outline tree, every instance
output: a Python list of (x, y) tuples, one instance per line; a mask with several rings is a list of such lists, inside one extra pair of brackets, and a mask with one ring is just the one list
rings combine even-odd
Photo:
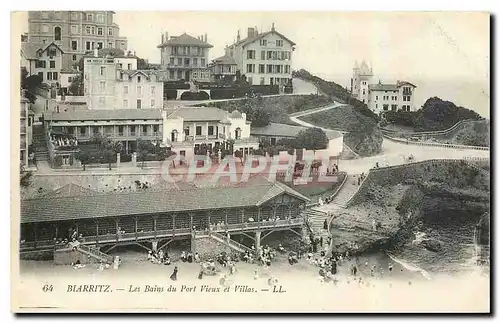
[(25, 68), (21, 68), (21, 76), (20, 83), (21, 89), (25, 90), (24, 93), (24, 97), (30, 101), (30, 103), (34, 103), (36, 100), (36, 89), (41, 85), (42, 81), (41, 77), (38, 75), (34, 75), (28, 76), (28, 72)]
[(144, 70), (149, 69), (149, 65), (145, 60), (141, 58), (137, 58), (137, 69), (140, 70)]
[(250, 117), (252, 124), (250, 125), (257, 127), (261, 127), (266, 126), (270, 124), (271, 116), (271, 115), (265, 108), (261, 107), (255, 107), (251, 113)]
[(24, 171), (21, 167), (20, 178), (20, 186), (23, 187), (29, 187), (29, 186), (31, 183), (32, 172), (28, 171)]
[(83, 84), (81, 75), (78, 75), (73, 78), (71, 83), (68, 89), (71, 94), (77, 96), (82, 96), (83, 94)]
[(148, 142), (138, 138), (137, 141), (137, 151), (139, 159), (142, 161), (141, 165), (141, 169), (145, 168), (144, 167), (144, 162), (149, 151), (149, 147)]
[(325, 132), (319, 128), (307, 128), (307, 129), (300, 131), (296, 139), (297, 143), (300, 148), (304, 148), (308, 150), (316, 150), (323, 149), (327, 148), (329, 140), (328, 139)]
[(81, 163), (85, 172), (86, 168), (86, 165), (90, 163), (91, 159), (90, 153), (87, 151), (86, 150), (82, 151), (81, 150), (77, 153), (76, 157)]

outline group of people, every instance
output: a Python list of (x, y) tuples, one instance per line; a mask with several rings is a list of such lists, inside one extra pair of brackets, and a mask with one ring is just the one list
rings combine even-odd
[[(357, 178), (357, 184), (358, 186), (363, 182), (366, 177), (367, 176), (363, 173), (361, 173)], [(354, 184), (356, 184), (355, 182)]]
[(171, 264), (171, 260), (167, 252), (163, 252), (163, 250), (161, 250), (157, 252), (156, 251), (154, 252), (150, 250), (149, 252), (148, 250), (148, 260), (155, 264), (160, 264), (169, 265)]
[(220, 231), (225, 229), (226, 225), (224, 221), (219, 221), (213, 224), (209, 224), (209, 230), (212, 231)]
[(193, 256), (193, 253), (189, 252), (182, 251), (180, 256), (180, 260), (183, 262), (193, 263), (191, 262), (195, 261), (193, 262), (199, 262), (200, 260), (198, 253), (195, 253)]

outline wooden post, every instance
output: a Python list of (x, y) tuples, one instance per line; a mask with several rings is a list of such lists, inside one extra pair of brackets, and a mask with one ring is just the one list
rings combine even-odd
[(228, 210), (226, 209), (224, 210), (225, 216), (225, 221), (227, 227), (228, 224)]
[[(257, 216), (258, 227), (262, 226), (261, 225), (260, 220), (261, 222), (261, 209), (259, 206)], [(259, 236), (260, 238), (260, 234), (259, 232)]]
[(134, 217), (135, 231), (135, 238), (137, 241), (138, 237), (138, 221), (137, 217)]
[(33, 227), (34, 227), (34, 245), (36, 249), (37, 243), (37, 224), (35, 223)]
[(192, 231), (193, 229), (193, 213), (189, 213), (190, 217), (190, 227)]
[(243, 225), (244, 221), (244, 218), (245, 210), (243, 209), (240, 210), (241, 214), (241, 222)]
[(256, 231), (255, 234), (255, 250), (257, 254), (259, 249), (260, 248), (261, 236), (261, 231)]
[(96, 244), (100, 243), (99, 242), (99, 224), (97, 220), (94, 220), (96, 224)]
[(116, 239), (118, 243), (119, 239), (119, 234), (120, 236), (119, 229), (119, 220), (117, 219), (115, 219), (116, 235)]
[(58, 224), (56, 223), (54, 224), (55, 228), (55, 237), (57, 241), (58, 235)]
[(172, 222), (173, 228), (172, 226), (173, 232), (174, 237), (175, 235), (175, 227), (176, 229), (175, 221), (176, 215), (174, 214), (170, 215), (172, 216)]

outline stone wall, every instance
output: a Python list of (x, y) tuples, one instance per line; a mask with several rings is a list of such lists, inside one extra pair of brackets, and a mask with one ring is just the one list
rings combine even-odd
[(207, 236), (197, 237), (192, 238), (191, 243), (191, 250), (193, 254), (197, 252), (201, 260), (205, 260), (209, 258), (214, 258), (222, 252), (226, 252), (230, 254), (239, 254), (236, 251), (227, 245)]

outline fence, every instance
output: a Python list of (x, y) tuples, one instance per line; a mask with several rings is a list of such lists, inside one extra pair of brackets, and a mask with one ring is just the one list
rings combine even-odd
[(394, 138), (384, 134), (384, 138), (400, 143), (411, 145), (426, 146), (442, 147), (447, 148), (465, 149), (480, 150), (489, 150), (489, 147), (477, 146), (470, 146), (454, 144), (434, 143), (411, 141), (407, 139)]
[[(466, 120), (462, 120), (458, 122), (449, 128), (444, 130), (430, 131), (422, 132), (406, 133), (404, 134), (414, 136), (435, 135), (446, 135), (453, 131), (463, 124), (471, 122), (476, 122), (481, 120), (474, 120), (468, 119)], [(381, 131), (385, 134), (389, 134), (389, 133), (393, 134), (398, 132), (398, 131), (386, 129), (384, 128), (380, 128)]]

